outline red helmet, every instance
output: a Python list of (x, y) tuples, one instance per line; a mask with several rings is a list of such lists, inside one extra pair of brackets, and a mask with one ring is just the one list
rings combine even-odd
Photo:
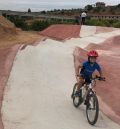
[(98, 53), (94, 50), (90, 50), (92, 51), (89, 51), (87, 55), (90, 56), (94, 57), (98, 57)]

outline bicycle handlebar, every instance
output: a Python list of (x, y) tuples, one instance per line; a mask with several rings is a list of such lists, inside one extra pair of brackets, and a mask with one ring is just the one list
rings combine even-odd
[[(106, 80), (105, 77), (95, 76), (97, 77), (91, 79), (94, 80), (96, 79), (100, 81), (105, 81)], [(77, 77), (82, 77), (79, 75), (77, 75)]]

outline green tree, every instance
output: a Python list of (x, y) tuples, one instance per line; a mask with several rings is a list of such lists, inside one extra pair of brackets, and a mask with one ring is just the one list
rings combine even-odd
[(88, 5), (84, 8), (88, 11), (89, 11), (93, 9), (92, 5)]
[(46, 11), (41, 11), (41, 14), (46, 14)]
[(36, 31), (40, 31), (48, 27), (50, 24), (48, 21), (34, 21), (31, 25), (31, 29)]
[(111, 6), (110, 8), (110, 12), (111, 14), (115, 14), (116, 8), (117, 7)]
[(99, 13), (102, 9), (102, 7), (95, 7), (94, 10), (95, 13)]
[(29, 13), (31, 13), (31, 9), (29, 7), (28, 12)]
[(118, 4), (117, 7), (120, 8), (120, 4)]

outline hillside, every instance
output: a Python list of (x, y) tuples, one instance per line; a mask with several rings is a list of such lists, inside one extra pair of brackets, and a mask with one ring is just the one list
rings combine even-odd
[(0, 16), (0, 38), (1, 38), (7, 35), (11, 35), (12, 33), (12, 35), (16, 34), (16, 29), (15, 25), (2, 16)]
[(32, 31), (28, 31), (30, 32), (23, 31), (20, 29), (15, 27), (15, 25), (11, 22), (2, 16), (0, 16), (0, 48), (3, 47), (7, 47), (11, 46), (15, 44), (24, 44), (22, 43), (26, 44), (30, 44), (33, 43), (38, 40), (41, 40), (42, 38), (43, 37), (37, 34), (39, 33)]

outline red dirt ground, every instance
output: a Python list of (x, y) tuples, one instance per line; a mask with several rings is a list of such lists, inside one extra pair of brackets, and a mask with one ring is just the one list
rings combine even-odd
[(104, 27), (96, 26), (96, 34), (103, 33), (111, 32), (119, 29), (115, 28), (109, 27)]
[[(4, 89), (6, 85), (8, 79), (12, 66), (14, 58), (20, 46), (21, 45), (16, 45), (16, 46), (9, 48), (4, 49), (0, 49), (0, 110), (2, 106), (3, 95)], [(4, 129), (2, 121), (2, 118), (0, 117), (0, 125), (0, 129)], [(2, 115), (0, 112), (0, 116), (1, 116)]]
[(76, 38), (80, 37), (80, 26), (78, 25), (53, 25), (44, 30), (39, 33), (41, 35), (52, 38), (53, 39), (60, 40), (64, 40), (72, 38)]

